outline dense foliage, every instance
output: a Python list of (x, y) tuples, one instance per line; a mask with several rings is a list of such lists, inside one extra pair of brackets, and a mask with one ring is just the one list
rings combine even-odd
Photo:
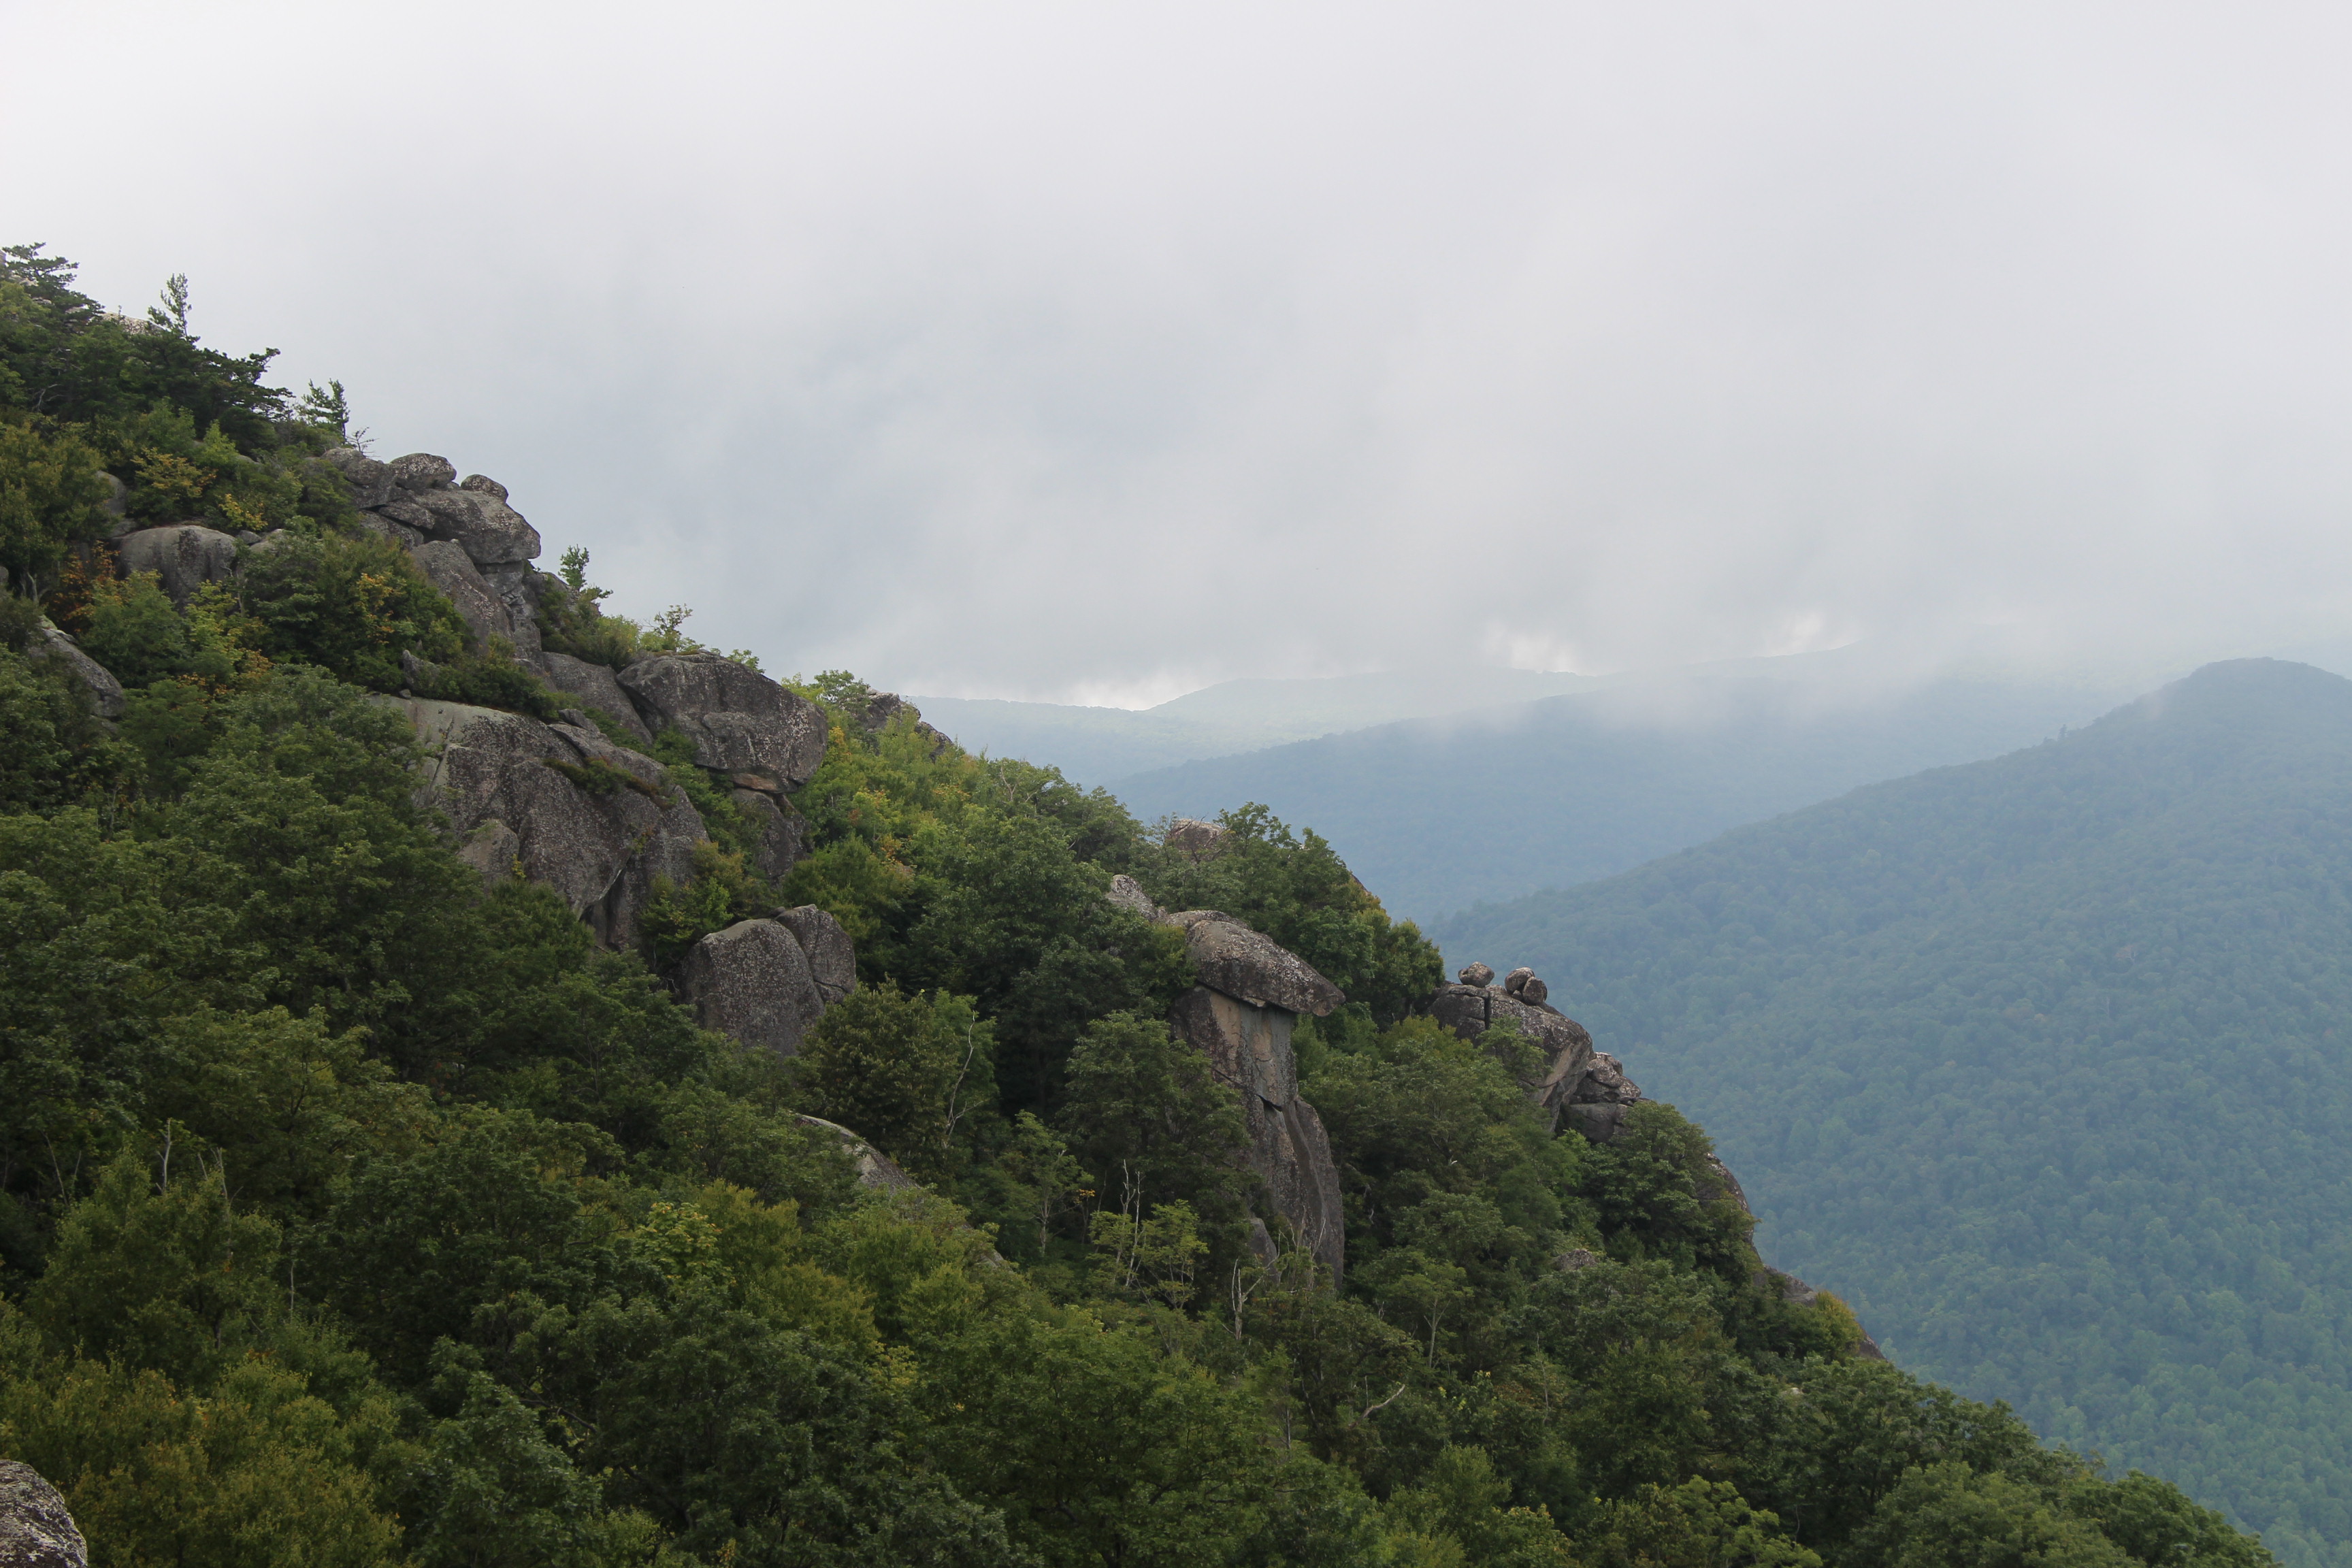
[(1604, 1037), (1624, 1042), (1636, 1077), (1705, 1119), (1760, 1204), (1778, 1259), (1846, 1289), (1892, 1351), (1969, 1392), (2011, 1400), (2043, 1433), (2170, 1476), (2228, 1507), (2294, 1564), (2352, 1563), (2352, 1261), (2343, 1234), (2352, 1212), (2352, 1068), (2342, 1036), (2352, 1000), (2351, 684), (2307, 667), (2253, 661), (2215, 667), (2063, 740), (2006, 758), (1881, 786), (1738, 833), (1615, 880), (1470, 914), (1443, 931), (1452, 952), (1538, 964), (1571, 1011)]
[[(2105, 1479), (2018, 1422), (1856, 1355), (1852, 1315), (1770, 1288), (1695, 1126), (1655, 1105), (1606, 1149), (1552, 1135), (1517, 1087), (1517, 1040), (1460, 1041), (1413, 1012), (1436, 956), (1357, 884), (1327, 845), (1255, 809), (1230, 813), (1227, 853), (1199, 863), (1051, 771), (966, 756), (838, 672), (805, 684), (832, 721), (825, 764), (798, 798), (814, 843), (780, 896), (823, 903), (857, 936), (862, 981), (788, 1061), (699, 1029), (663, 979), (667, 953), (764, 900), (711, 778), (665, 736), (669, 783), (710, 807), (714, 837), (626, 952), (604, 952), (552, 893), (468, 868), (415, 799), (416, 742), (400, 708), (369, 694), (373, 658), (417, 651), (448, 624), (428, 587), (358, 628), (332, 610), (323, 568), (283, 601), (239, 585), (185, 605), (98, 573), (47, 591), (135, 677), (128, 713), (110, 731), (29, 636), (0, 658), (0, 1445), (58, 1483), (104, 1563), (142, 1564), (1570, 1564), (1602, 1565), (2261, 1564), (2266, 1554), (2162, 1482)], [(1261, 1259), (1239, 1241), (1265, 1198), (1240, 1163), (1241, 1109), (1160, 1019), (1191, 976), (1181, 942), (1101, 897), (1116, 870), (1177, 907), (1214, 901), (1291, 942), (1356, 998), (1304, 1037), (1303, 1086), (1330, 1127), (1351, 1226), (1344, 1283), (1293, 1246)], [(849, 1123), (922, 1184), (861, 1188), (839, 1141), (811, 1115)], [(288, 532), (331, 560), (357, 536), (316, 519)], [(43, 515), (64, 560), (79, 562), (71, 508)]]

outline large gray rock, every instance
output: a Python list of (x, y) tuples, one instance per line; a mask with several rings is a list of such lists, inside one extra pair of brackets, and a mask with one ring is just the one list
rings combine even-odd
[(488, 587), (499, 599), (509, 620), (511, 640), (520, 654), (535, 657), (541, 650), (541, 638), (536, 614), (537, 607), (530, 584), (532, 570), (527, 562), (513, 562), (480, 566), (480, 573)]
[(796, 1118), (798, 1124), (827, 1134), (837, 1141), (853, 1163), (859, 1187), (883, 1193), (908, 1191), (919, 1184), (898, 1165), (854, 1131), (839, 1124), (807, 1114), (799, 1114)]
[(1106, 898), (1111, 904), (1155, 922), (1163, 921), (1163, 913), (1134, 878), (1124, 873), (1113, 876)]
[(877, 693), (867, 700), (860, 726), (871, 734), (879, 735), (904, 720), (927, 744), (927, 754), (936, 758), (950, 742), (949, 737), (923, 720), (919, 710), (896, 693)]
[(451, 488), (457, 477), (455, 467), (446, 458), (427, 453), (413, 453), (393, 459), (388, 466), (395, 485), (399, 489), (414, 493), (433, 491)]
[(44, 644), (38, 656), (62, 665), (84, 689), (97, 715), (110, 721), (121, 718), (125, 710), (124, 693), (118, 679), (80, 648), (72, 637), (45, 619), (41, 626)]
[(609, 668), (553, 651), (541, 651), (534, 662), (550, 687), (572, 699), (579, 706), (598, 710), (635, 739), (649, 746), (653, 737)]
[(229, 534), (192, 523), (142, 530), (124, 536), (118, 548), (119, 569), (125, 576), (142, 572), (157, 573), (163, 591), (181, 607), (205, 584), (233, 578), (236, 566), (237, 542)]
[(431, 541), (411, 551), (413, 557), (426, 579), (448, 596), (473, 634), (473, 640), (479, 647), (494, 637), (512, 641), (512, 624), (505, 605), (483, 578), (477, 566), (459, 546), (447, 541)]
[[(1625, 1077), (1617, 1058), (1597, 1051), (1570, 1092), (1559, 1120), (1592, 1142), (1603, 1143), (1613, 1142), (1622, 1130), (1632, 1107), (1643, 1100), (1640, 1087)], [(1747, 1202), (1727, 1170), (1723, 1174), (1744, 1209)]]
[(16, 1460), (0, 1460), (0, 1568), (87, 1568), (88, 1546), (58, 1489), (30, 1466)]
[(652, 730), (677, 729), (692, 742), (697, 764), (727, 773), (748, 772), (765, 775), (789, 789), (806, 784), (823, 761), (826, 721), (818, 707), (749, 668), (713, 653), (658, 656), (639, 660), (619, 673), (618, 680)]
[(840, 1000), (856, 987), (856, 971), (854, 947), (846, 932), (832, 914), (815, 905), (805, 905), (777, 910), (772, 918), (790, 931), (806, 956), (813, 979), (825, 1005)]
[[(703, 1027), (725, 1034), (747, 1047), (769, 1048), (782, 1056), (797, 1055), (806, 1033), (831, 1003), (855, 986), (854, 956), (847, 955), (847, 939), (824, 912), (806, 908), (780, 913), (795, 918), (793, 925), (781, 919), (749, 919), (699, 939), (679, 965), (677, 978), (681, 994), (695, 1007)], [(817, 935), (816, 952), (803, 947), (795, 924)], [(830, 944), (838, 938), (838, 953)]]
[(427, 747), (423, 790), (426, 804), (443, 812), (469, 848), (481, 846), (478, 866), (488, 879), (514, 871), (557, 892), (607, 947), (628, 947), (657, 877), (680, 884), (691, 878), (694, 847), (707, 836), (700, 816), (650, 758), (613, 745), (594, 731), (455, 703), (414, 700), (401, 703)]
[(1226, 850), (1230, 838), (1230, 830), (1221, 825), (1194, 819), (1178, 818), (1171, 822), (1164, 836), (1164, 846), (1198, 864), (1217, 858)]
[(505, 501), (509, 496), (509, 489), (502, 484), (481, 474), (473, 474), (466, 477), (459, 484), (458, 489), (487, 494), (500, 501)]
[(1430, 1001), (1430, 1011), (1438, 1022), (1466, 1040), (1475, 1041), (1496, 1024), (1507, 1023), (1541, 1053), (1541, 1069), (1519, 1081), (1556, 1131), (1595, 1057), (1590, 1033), (1580, 1025), (1539, 1004), (1528, 1004), (1495, 987), (1454, 984), (1440, 987)]
[(1203, 986), (1186, 993), (1177, 1003), (1171, 1021), (1174, 1032), (1205, 1055), (1217, 1079), (1236, 1093), (1249, 1135), (1245, 1163), (1265, 1184), (1273, 1208), (1297, 1241), (1337, 1278), (1345, 1268), (1345, 1227), (1338, 1175), (1326, 1131), (1314, 1107), (1298, 1096), (1292, 1037), (1297, 1014), (1284, 1007), (1256, 1005)]
[(383, 506), (393, 499), (395, 492), (395, 474), (392, 466), (371, 458), (352, 447), (341, 447), (322, 453), (320, 460), (341, 473), (354, 506), (363, 510)]
[[(401, 508), (401, 521), (410, 522), (429, 537), (455, 542), (477, 564), (488, 566), (525, 562), (536, 558), (542, 549), (539, 531), (502, 500), (482, 491), (449, 489), (417, 491), (406, 498), (410, 506)], [(421, 512), (426, 521), (414, 521), (415, 512)]]
[(1255, 1005), (1275, 1006), (1324, 1017), (1346, 1000), (1343, 993), (1304, 961), (1244, 923), (1214, 910), (1191, 910), (1166, 916), (1166, 921), (1187, 931), (1187, 950), (1202, 984)]
[(781, 881), (807, 853), (808, 829), (806, 819), (781, 804), (775, 797), (766, 792), (740, 787), (730, 791), (730, 800), (758, 831), (758, 841), (751, 856), (752, 868), (772, 881)]

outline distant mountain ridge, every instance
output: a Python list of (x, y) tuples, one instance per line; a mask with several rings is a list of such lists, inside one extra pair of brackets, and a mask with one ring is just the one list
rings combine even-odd
[(2352, 1563), (2352, 682), (2309, 667), (2251, 659), (2209, 667), (2058, 742), (1860, 790), (1600, 882), (1466, 912), (1435, 927), (1450, 959), (1532, 963), (1552, 981), (1553, 998), (1622, 1053), (1645, 1088), (1705, 1121), (1754, 1196), (1775, 1257), (1806, 1275), (1838, 1279), (1892, 1352), (1977, 1396), (2010, 1398), (2046, 1435), (2167, 1474), (2228, 1505), (2292, 1564)]
[(1611, 876), (1738, 826), (1924, 768), (1994, 756), (2095, 717), (2124, 694), (2064, 682), (1949, 678), (1884, 693), (1746, 674), (1661, 676), (1538, 701), (1372, 728), (1240, 755), (1197, 761), (1115, 781), (1111, 787), (1139, 816), (1203, 816), (1255, 800), (1289, 819), (1314, 823), (1400, 913), (1425, 921), (1467, 906)]

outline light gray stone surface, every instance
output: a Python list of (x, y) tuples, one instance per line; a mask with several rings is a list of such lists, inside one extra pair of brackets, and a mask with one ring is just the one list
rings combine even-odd
[(1187, 818), (1177, 818), (1171, 825), (1163, 839), (1167, 847), (1183, 855), (1197, 864), (1214, 859), (1225, 852), (1231, 831), (1219, 824)]
[(1162, 912), (1133, 877), (1124, 874), (1113, 876), (1106, 896), (1108, 900), (1116, 906), (1157, 922), (1163, 919)]
[(505, 607), (482, 577), (474, 562), (456, 543), (438, 540), (426, 542), (411, 551), (413, 557), (426, 578), (449, 597), (471, 632), (478, 647), (494, 637), (511, 639), (511, 624)]
[(797, 1054), (807, 1030), (822, 1014), (825, 1005), (807, 955), (792, 931), (779, 921), (751, 918), (700, 938), (680, 963), (677, 976), (681, 996), (695, 1007), (702, 1026), (727, 1035), (747, 1047), (768, 1048), (784, 1057)]
[(572, 699), (582, 707), (598, 710), (645, 745), (650, 746), (653, 736), (609, 668), (553, 651), (541, 651), (534, 662), (550, 687)]
[(1526, 1003), (1496, 987), (1454, 984), (1440, 987), (1432, 998), (1429, 1009), (1437, 1021), (1465, 1039), (1475, 1041), (1496, 1024), (1507, 1022), (1540, 1052), (1544, 1066), (1539, 1074), (1520, 1080), (1556, 1131), (1595, 1058), (1591, 1036), (1582, 1026), (1546, 1006)]
[(782, 879), (807, 852), (808, 826), (805, 819), (780, 804), (776, 798), (767, 792), (740, 787), (730, 791), (730, 799), (758, 829), (758, 842), (751, 857), (752, 868), (773, 882)]
[(429, 537), (455, 542), (478, 564), (486, 566), (530, 561), (541, 553), (541, 541), (536, 529), (502, 500), (484, 492), (454, 489), (417, 491), (410, 499), (428, 521), (415, 524)]
[(124, 692), (117, 678), (81, 649), (72, 637), (45, 619), (41, 628), (46, 646), (40, 656), (63, 665), (85, 689), (98, 716), (110, 721), (121, 718), (125, 709)]
[(329, 449), (320, 459), (341, 474), (354, 506), (363, 510), (382, 506), (392, 500), (395, 492), (395, 475), (392, 467), (350, 447)]
[[(628, 947), (656, 876), (680, 884), (691, 877), (693, 847), (707, 836), (700, 816), (652, 760), (574, 726), (544, 724), (520, 715), (436, 700), (408, 700), (401, 703), (427, 747), (422, 795), (468, 844), (505, 843), (496, 831), (477, 835), (492, 822), (514, 836), (506, 864), (559, 894), (608, 947)], [(633, 783), (604, 790), (584, 787), (562, 770), (600, 761)]]
[(1323, 1017), (1345, 1001), (1344, 994), (1307, 963), (1244, 923), (1214, 910), (1190, 910), (1166, 916), (1166, 922), (1186, 930), (1187, 950), (1202, 984), (1257, 1005), (1276, 1006)]
[(126, 576), (142, 572), (157, 573), (163, 591), (182, 607), (205, 584), (233, 578), (236, 566), (237, 542), (228, 534), (202, 525), (190, 523), (139, 531), (122, 537), (118, 547), (119, 570)]
[(455, 467), (446, 458), (427, 453), (412, 453), (391, 460), (388, 466), (394, 484), (399, 489), (413, 492), (423, 492), (445, 489), (453, 485), (457, 476)]
[(1345, 1226), (1338, 1175), (1319, 1115), (1298, 1095), (1292, 1037), (1297, 1014), (1284, 1007), (1256, 1005), (1202, 985), (1180, 997), (1171, 1020), (1173, 1031), (1208, 1058), (1214, 1077), (1238, 1097), (1247, 1131), (1246, 1164), (1265, 1182), (1275, 1215), (1336, 1279), (1345, 1268)]
[(790, 931), (806, 956), (813, 979), (824, 1004), (830, 1006), (856, 987), (856, 954), (848, 934), (831, 913), (813, 904), (778, 910), (772, 918)]
[(88, 1568), (88, 1545), (58, 1489), (33, 1468), (15, 1459), (0, 1460), (0, 1568)]
[(749, 668), (713, 653), (656, 656), (633, 663), (616, 677), (651, 730), (677, 729), (693, 743), (697, 764), (721, 772), (753, 772), (773, 778), (789, 790), (806, 784), (823, 762), (826, 720), (817, 706)]

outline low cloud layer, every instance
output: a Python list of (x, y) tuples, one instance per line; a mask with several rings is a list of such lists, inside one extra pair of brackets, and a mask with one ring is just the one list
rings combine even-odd
[(1798, 5), (1510, 6), (138, 6), (102, 4), (0, 9), (0, 204), (7, 233), (80, 259), (86, 289), (129, 308), (184, 269), (208, 342), (282, 348), (288, 379), (341, 377), (383, 454), (426, 448), (502, 479), (554, 547), (583, 542), (625, 608), (694, 604), (696, 631), (788, 669), (844, 666), (916, 691), (1139, 702), (1217, 679), (1466, 661), (1597, 670), (1881, 641), (2002, 638), (2056, 649), (2152, 640), (2232, 652), (2352, 630), (2352, 104), (2334, 79), (2352, 20), (2334, 8)]

